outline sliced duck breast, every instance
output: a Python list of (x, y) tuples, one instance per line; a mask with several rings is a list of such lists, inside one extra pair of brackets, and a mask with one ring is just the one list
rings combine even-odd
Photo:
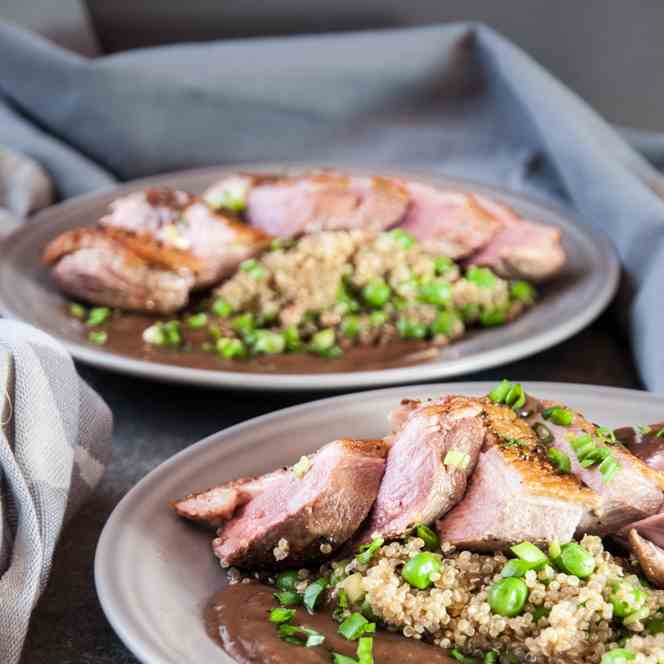
[(300, 462), (292, 469), (284, 473), (238, 509), (232, 518), (220, 527), (212, 548), (224, 567), (232, 565), (251, 569), (265, 567), (292, 566), (328, 557), (354, 534), (369, 512), (376, 497), (385, 466), (387, 447), (383, 440), (369, 440), (340, 439), (324, 446), (304, 464)]
[(454, 259), (466, 257), (486, 246), (502, 227), (502, 222), (481, 204), (478, 197), (472, 194), (444, 190), (428, 185), (412, 182), (403, 183), (411, 196), (411, 205), (401, 227), (410, 233), (428, 248)]
[[(579, 525), (578, 534), (588, 533), (603, 535), (614, 533), (627, 524), (657, 513), (664, 502), (664, 475), (649, 467), (620, 444), (608, 445), (597, 433), (597, 428), (580, 414), (560, 404), (546, 401), (540, 403), (543, 409), (558, 407), (572, 414), (570, 425), (557, 424), (551, 419), (545, 419), (541, 409), (529, 418), (531, 425), (547, 428), (552, 438), (549, 444), (561, 451), (570, 459), (571, 472), (579, 478), (584, 485), (594, 490), (601, 498), (599, 509), (594, 513), (588, 513)], [(618, 466), (617, 470), (607, 481), (597, 464), (584, 468), (571, 442), (581, 436), (588, 436), (598, 447), (607, 447)]]
[(619, 428), (614, 431), (616, 438), (621, 442), (635, 455), (652, 468), (659, 471), (664, 471), (664, 422), (660, 422), (646, 426), (624, 427)]
[(557, 275), (563, 267), (566, 257), (560, 241), (560, 232), (556, 228), (523, 219), (507, 207), (484, 197), (476, 197), (479, 205), (501, 222), (500, 228), (486, 245), (468, 259), (469, 264), (489, 267), (504, 279), (525, 279), (535, 282), (548, 280)]
[(419, 524), (429, 524), (452, 508), (463, 496), (468, 478), (473, 471), (485, 434), (482, 405), (479, 400), (460, 396), (451, 396), (413, 409), (393, 437), (387, 460), (384, 477), (369, 519), (359, 539), (364, 540), (379, 535), (388, 538), (395, 538), (407, 533)]
[(297, 176), (266, 176), (245, 174), (229, 176), (211, 186), (203, 195), (204, 200), (214, 208), (222, 209), (228, 205), (243, 209), (250, 224), (272, 235), (286, 237), (327, 230), (340, 230), (361, 229), (371, 231), (380, 231), (396, 225), (404, 216), (409, 204), (409, 195), (401, 184), (386, 178), (349, 176), (331, 171)]
[[(52, 277), (61, 289), (74, 298), (105, 306), (167, 314), (178, 310), (186, 304), (194, 279), (192, 271), (198, 265), (188, 254), (166, 250), (147, 241), (142, 241), (135, 237), (125, 238), (98, 228), (83, 228), (61, 234), (46, 247), (43, 260), (52, 267)], [(177, 262), (180, 269), (173, 269)]]
[(241, 262), (253, 256), (268, 245), (271, 238), (258, 229), (252, 228), (236, 219), (233, 215), (216, 212), (203, 202), (184, 192), (165, 189), (150, 189), (133, 193), (111, 202), (109, 214), (101, 218), (99, 222), (102, 227), (118, 229), (132, 232), (142, 237), (149, 237), (166, 247), (188, 252), (199, 262), (195, 275), (195, 288), (204, 288), (218, 282), (236, 269)]
[(583, 515), (598, 506), (598, 497), (572, 476), (559, 474), (548, 460), (532, 429), (509, 408), (488, 403), (486, 407), (488, 431), (485, 448), (480, 455), (465, 497), (455, 508), (436, 523), (441, 539), (458, 547), (481, 551), (501, 550), (525, 540), (543, 545), (555, 539), (564, 542), (572, 540)]

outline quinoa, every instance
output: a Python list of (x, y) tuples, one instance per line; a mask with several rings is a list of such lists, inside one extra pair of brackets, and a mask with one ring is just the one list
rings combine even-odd
[(483, 554), (455, 550), (449, 543), (442, 543), (443, 564), (440, 573), (431, 575), (432, 586), (425, 591), (411, 587), (400, 575), (405, 563), (424, 549), (424, 541), (416, 537), (383, 545), (366, 567), (351, 563), (346, 570), (361, 573), (365, 599), (378, 619), (390, 630), (399, 631), (406, 637), (426, 640), (446, 649), (455, 648), (469, 656), (480, 656), (490, 650), (497, 650), (501, 655), (515, 657), (521, 662), (539, 663), (560, 662), (597, 664), (606, 652), (619, 647), (630, 649), (636, 654), (635, 662), (652, 663), (664, 661), (664, 634), (650, 635), (645, 630), (645, 623), (664, 609), (664, 591), (648, 589), (646, 603), (639, 620), (635, 620), (626, 625), (614, 617), (610, 597), (619, 581), (638, 584), (640, 580), (615, 557), (605, 550), (600, 537), (586, 536), (579, 543), (592, 554), (597, 568), (586, 580), (564, 573), (548, 564), (537, 571), (529, 570), (523, 578), (530, 592), (522, 614), (510, 618), (492, 613), (488, 600), (488, 590), (498, 579), (507, 559), (503, 553)]

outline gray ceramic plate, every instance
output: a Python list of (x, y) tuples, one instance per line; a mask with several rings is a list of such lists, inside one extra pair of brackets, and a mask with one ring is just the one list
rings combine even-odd
[[(287, 409), (246, 422), (216, 434), (181, 452), (150, 473), (120, 502), (106, 524), (98, 545), (95, 564), (95, 576), (98, 595), (107, 617), (120, 637), (142, 662), (153, 664), (197, 664), (201, 662), (231, 663), (230, 659), (205, 634), (201, 613), (206, 600), (224, 585), (223, 574), (211, 555), (210, 537), (177, 519), (167, 506), (169, 500), (242, 476), (258, 474), (294, 462), (301, 456), (338, 437), (376, 438), (386, 434), (386, 414), (405, 397), (422, 398), (447, 393), (486, 394), (493, 385), (488, 383), (456, 383), (395, 388), (327, 399)], [(613, 427), (662, 420), (664, 398), (632, 390), (553, 383), (525, 383), (526, 389), (539, 397), (565, 402), (585, 413), (591, 420)]]
[[(425, 363), (401, 368), (368, 371), (308, 374), (255, 374), (185, 368), (128, 358), (81, 341), (62, 307), (63, 297), (49, 281), (47, 273), (40, 261), (41, 252), (48, 241), (65, 230), (96, 222), (112, 199), (129, 191), (157, 185), (176, 187), (198, 193), (226, 172), (241, 170), (285, 170), (281, 165), (244, 166), (183, 172), (135, 182), (117, 189), (77, 198), (43, 211), (0, 244), (0, 308), (6, 315), (31, 323), (61, 340), (77, 359), (104, 368), (161, 380), (210, 386), (246, 389), (345, 389), (419, 381), (456, 376), (513, 361), (555, 345), (588, 325), (607, 305), (615, 292), (619, 274), (619, 264), (614, 250), (607, 238), (576, 225), (560, 212), (511, 193), (439, 176), (399, 172), (394, 174), (461, 190), (471, 190), (486, 194), (509, 205), (527, 217), (560, 228), (568, 258), (564, 273), (545, 290), (541, 302), (520, 319), (504, 327), (476, 332), (442, 350), (436, 358)], [(305, 167), (289, 167), (291, 172)]]

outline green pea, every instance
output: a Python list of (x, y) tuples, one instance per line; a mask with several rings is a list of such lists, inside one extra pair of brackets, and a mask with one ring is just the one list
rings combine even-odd
[(110, 317), (111, 313), (111, 309), (107, 307), (95, 307), (90, 309), (86, 323), (88, 326), (92, 327), (100, 325), (106, 321)]
[(172, 320), (163, 323), (161, 328), (164, 336), (164, 344), (171, 347), (176, 347), (180, 345), (182, 341), (182, 338), (180, 330), (180, 322), (177, 320)]
[(402, 316), (397, 320), (397, 329), (401, 337), (405, 339), (423, 339), (427, 337), (428, 333), (428, 329), (425, 324), (417, 321), (414, 321)]
[(384, 325), (387, 321), (388, 317), (386, 313), (382, 311), (372, 311), (369, 317), (370, 324), (375, 327), (379, 327)]
[(435, 551), (440, 549), (440, 540), (437, 534), (430, 528), (423, 524), (417, 526), (416, 531), (416, 536), (420, 538), (424, 541), (426, 547), (430, 549)]
[(231, 327), (237, 332), (244, 335), (250, 334), (255, 331), (255, 323), (253, 314), (249, 312), (232, 318)]
[(528, 598), (529, 591), (527, 585), (522, 579), (514, 577), (510, 577), (501, 579), (492, 585), (488, 593), (488, 603), (493, 613), (506, 617), (513, 617), (519, 615), (522, 611)]
[(596, 564), (593, 555), (580, 545), (574, 542), (570, 542), (561, 546), (560, 556), (557, 558), (556, 562), (563, 572), (577, 577), (583, 579), (588, 577), (594, 572)]
[(535, 298), (535, 290), (528, 282), (522, 281), (513, 281), (510, 287), (510, 294), (513, 299), (528, 304), (532, 304)]
[(437, 256), (434, 262), (434, 268), (437, 274), (441, 275), (444, 274), (450, 270), (455, 266), (454, 262), (447, 256)]
[(284, 336), (287, 350), (291, 351), (295, 351), (300, 349), (302, 345), (300, 337), (298, 328), (294, 325), (289, 325), (284, 331)]
[(326, 328), (315, 333), (311, 338), (310, 349), (314, 352), (320, 353), (329, 350), (334, 346), (336, 337), (334, 329)]
[(403, 568), (401, 574), (405, 581), (410, 585), (416, 588), (424, 590), (431, 586), (432, 582), (430, 576), (435, 573), (439, 573), (442, 567), (441, 556), (426, 552), (422, 552), (417, 554), (406, 563)]
[(340, 326), (341, 332), (345, 337), (350, 338), (356, 338), (360, 331), (360, 319), (355, 315), (348, 315), (343, 318)]
[(378, 278), (372, 280), (363, 288), (362, 293), (364, 300), (371, 306), (375, 308), (380, 308), (390, 299), (391, 289), (383, 279)]
[(242, 358), (246, 356), (247, 352), (246, 348), (241, 340), (239, 339), (227, 337), (221, 337), (215, 341), (215, 349), (220, 355), (226, 359), (231, 359)]
[(609, 600), (613, 606), (613, 612), (616, 617), (623, 618), (643, 607), (647, 599), (647, 593), (639, 586), (625, 581), (614, 583), (612, 589), (613, 591), (610, 596)]
[(391, 237), (404, 249), (408, 249), (412, 247), (416, 242), (414, 237), (410, 234), (402, 229), (398, 228), (390, 232)]
[(455, 332), (455, 328), (458, 327), (460, 320), (456, 314), (450, 311), (440, 311), (431, 326), (432, 333), (438, 335), (438, 334), (447, 336), (451, 336)]
[(286, 340), (283, 334), (268, 330), (257, 330), (253, 349), (256, 353), (271, 354), (278, 354), (283, 353), (286, 347)]
[(208, 319), (207, 315), (204, 313), (199, 313), (191, 316), (187, 318), (187, 324), (190, 328), (195, 329), (199, 329), (204, 327), (207, 325)]
[(635, 660), (636, 654), (632, 651), (621, 648), (616, 648), (604, 654), (601, 660), (601, 664), (625, 664), (626, 662)]
[(293, 570), (288, 570), (278, 574), (275, 580), (275, 584), (280, 590), (287, 591), (296, 591), (296, 585), (301, 581), (297, 571)]
[(468, 269), (466, 274), (466, 278), (473, 283), (483, 288), (491, 288), (495, 286), (497, 282), (496, 275), (488, 268), (477, 267), (473, 266)]
[(487, 327), (496, 326), (505, 324), (507, 318), (506, 311), (503, 309), (484, 310), (480, 315), (480, 325)]
[(214, 302), (212, 306), (212, 312), (216, 315), (223, 318), (228, 317), (232, 313), (232, 309), (231, 305), (221, 298), (217, 298)]
[(439, 279), (424, 282), (420, 287), (419, 292), (419, 299), (423, 302), (439, 306), (447, 305), (451, 301), (452, 293), (451, 285), (447, 282)]

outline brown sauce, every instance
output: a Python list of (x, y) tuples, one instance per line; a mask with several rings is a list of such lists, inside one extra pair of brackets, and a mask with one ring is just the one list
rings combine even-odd
[[(302, 374), (377, 370), (411, 365), (430, 360), (438, 354), (438, 348), (426, 341), (407, 341), (397, 340), (382, 346), (357, 346), (345, 351), (343, 356), (336, 358), (324, 358), (308, 353), (289, 353), (278, 355), (262, 355), (240, 360), (227, 360), (212, 352), (201, 350), (200, 345), (209, 339), (205, 330), (187, 331), (187, 339), (193, 342), (189, 350), (177, 350), (152, 346), (142, 340), (143, 331), (160, 319), (153, 316), (125, 312), (115, 316), (102, 327), (108, 334), (108, 340), (102, 348), (117, 354), (150, 362), (162, 363), (189, 368), (238, 372)], [(86, 340), (89, 329), (82, 323), (72, 317), (72, 324), (78, 326), (82, 340)], [(170, 318), (163, 317), (164, 322)]]
[[(331, 664), (331, 651), (355, 658), (357, 642), (347, 640), (337, 633), (338, 625), (328, 612), (322, 611), (310, 616), (304, 609), (298, 609), (293, 624), (309, 627), (325, 635), (325, 641), (320, 647), (308, 648), (290, 644), (280, 639), (277, 634), (276, 626), (268, 620), (268, 612), (277, 606), (273, 596), (274, 589), (266, 585), (253, 582), (230, 585), (213, 597), (205, 611), (206, 627), (209, 635), (234, 659), (240, 664)], [(374, 637), (373, 647), (374, 663), (379, 664), (454, 664), (455, 660), (448, 657), (440, 648), (385, 631), (378, 631)]]

